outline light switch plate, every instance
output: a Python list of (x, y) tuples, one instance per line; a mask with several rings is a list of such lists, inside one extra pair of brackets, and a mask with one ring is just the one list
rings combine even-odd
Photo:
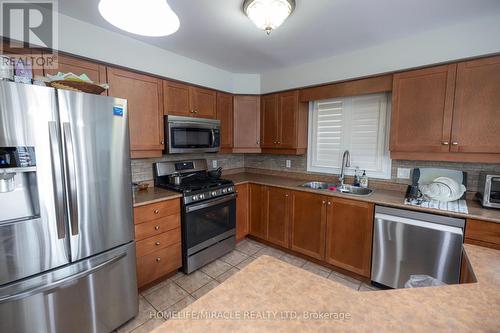
[(218, 161), (216, 160), (212, 160), (212, 166), (213, 168), (217, 168), (218, 166)]
[(286, 168), (291, 168), (291, 160), (286, 160)]
[(400, 179), (410, 179), (411, 168), (397, 168), (397, 178)]

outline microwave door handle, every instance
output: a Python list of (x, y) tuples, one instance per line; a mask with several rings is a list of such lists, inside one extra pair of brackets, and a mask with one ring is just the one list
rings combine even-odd
[(63, 123), (64, 136), (65, 140), (66, 158), (66, 163), (68, 174), (68, 196), (70, 217), (71, 233), (73, 235), (79, 235), (78, 208), (77, 196), (76, 183), (76, 174), (75, 159), (73, 142), (71, 134), (71, 127), (70, 123), (65, 122), (67, 123)]
[(58, 239), (62, 239), (66, 237), (66, 231), (64, 223), (64, 192), (62, 171), (61, 164), (62, 162), (59, 141), (57, 122), (53, 121), (49, 121), (49, 132), (50, 150), (52, 166), (53, 187), (55, 202), (55, 213)]

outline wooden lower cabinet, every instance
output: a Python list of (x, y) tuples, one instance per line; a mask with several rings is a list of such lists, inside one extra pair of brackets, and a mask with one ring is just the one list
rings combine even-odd
[(237, 195), (236, 202), (236, 239), (240, 240), (247, 236), (249, 232), (249, 184), (241, 184), (236, 186), (236, 191)]
[(320, 260), (324, 260), (325, 250), (325, 234), (326, 228), (327, 198), (324, 196), (306, 192), (297, 191), (293, 191), (291, 198), (292, 202), (291, 207), (291, 240), (290, 249)]
[(180, 218), (180, 199), (174, 199), (142, 206), (134, 208), (134, 216), (137, 264), (137, 273), (138, 289), (154, 281), (175, 271), (182, 266), (181, 241)]
[(289, 244), (290, 196), (290, 191), (281, 188), (273, 187), (267, 187), (266, 200), (267, 212), (266, 216), (267, 234), (267, 238), (266, 240), (274, 244), (287, 248)]
[(500, 250), (500, 224), (498, 223), (491, 222), (472, 219), (467, 219), (466, 223), (465, 236), (465, 242), (467, 243), (493, 248)]
[(326, 251), (325, 260), (331, 264), (366, 277), (370, 277), (373, 227), (374, 209), (374, 204), (359, 201), (340, 199), (342, 198), (329, 198), (327, 204)]
[(249, 221), (250, 227), (249, 234), (256, 237), (263, 239), (267, 239), (266, 210), (266, 187), (261, 185), (255, 184), (249, 184)]

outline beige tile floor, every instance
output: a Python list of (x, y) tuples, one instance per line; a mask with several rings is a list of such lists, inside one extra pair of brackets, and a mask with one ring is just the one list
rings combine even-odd
[(179, 272), (170, 278), (142, 292), (139, 297), (139, 314), (133, 319), (117, 330), (118, 333), (132, 332), (137, 333), (148, 332), (161, 324), (168, 319), (168, 314), (174, 311), (179, 311), (207, 293), (261, 255), (269, 255), (314, 273), (342, 284), (350, 288), (361, 291), (377, 290), (376, 288), (348, 276), (339, 273), (317, 264), (246, 238), (238, 243), (235, 250), (189, 275)]

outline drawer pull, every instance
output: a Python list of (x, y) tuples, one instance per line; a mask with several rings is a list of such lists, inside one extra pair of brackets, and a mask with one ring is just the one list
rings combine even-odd
[(156, 257), (156, 262), (160, 262), (161, 260), (161, 259), (159, 256), (157, 259)]
[(155, 230), (159, 230), (160, 228), (160, 227), (158, 224), (156, 227), (155, 225)]
[(159, 210), (157, 209), (155, 209), (154, 212), (154, 214), (159, 214)]
[(156, 244), (154, 245), (159, 246), (160, 244), (160, 242), (158, 241), (154, 243)]

